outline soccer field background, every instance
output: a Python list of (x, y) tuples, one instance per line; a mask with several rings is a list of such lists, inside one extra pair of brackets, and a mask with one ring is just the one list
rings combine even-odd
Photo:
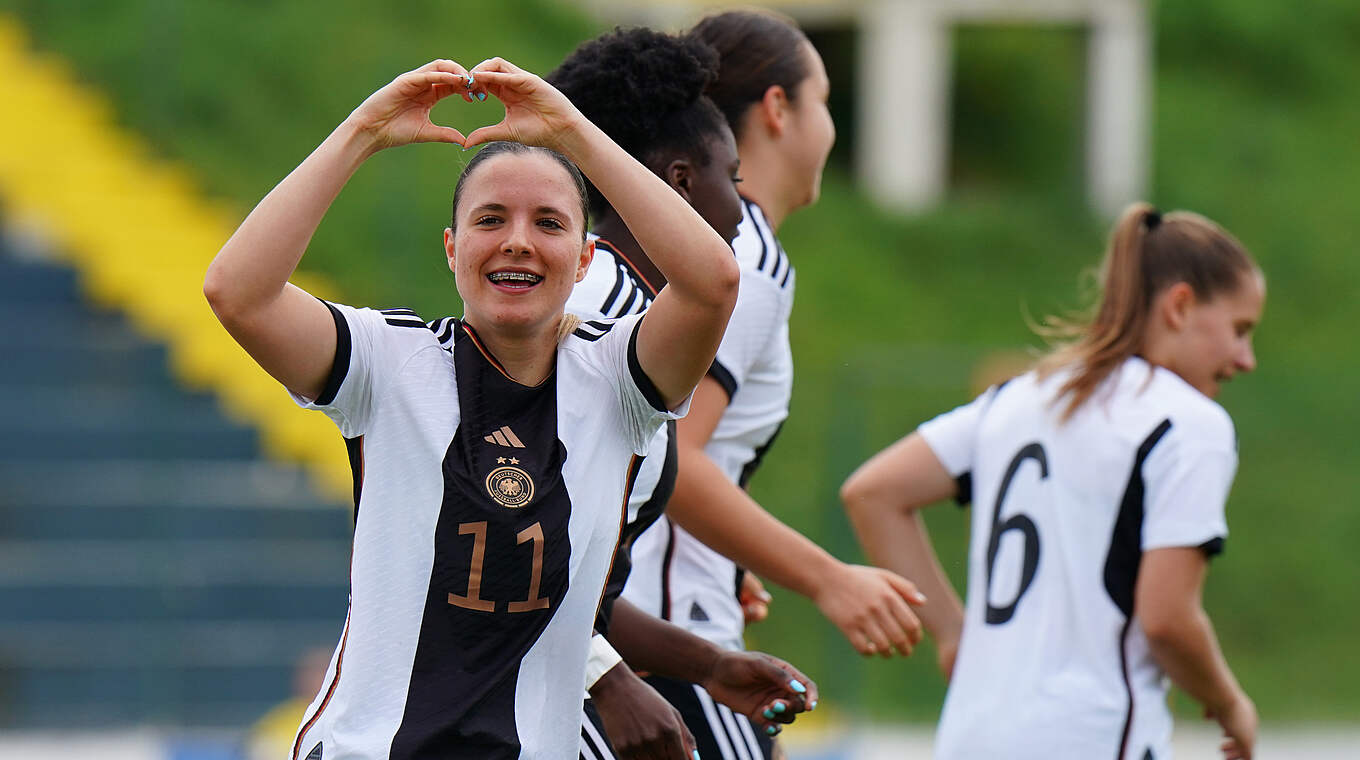
[[(1254, 251), (1270, 280), (1265, 319), (1256, 341), (1260, 371), (1232, 382), (1220, 399), (1238, 424), (1241, 466), (1228, 513), (1232, 534), (1210, 577), (1205, 601), (1229, 659), (1266, 721), (1356, 721), (1360, 713), (1356, 546), (1360, 539), (1359, 427), (1360, 221), (1360, 14), (1352, 1), (1201, 0), (1190, 3), (1150, 3), (1156, 39), (1150, 200), (1165, 208), (1193, 208), (1225, 224)], [(865, 457), (930, 416), (969, 399), (980, 367), (1038, 345), (1023, 320), (1080, 306), (1078, 273), (1098, 258), (1105, 224), (1087, 209), (1081, 188), (1082, 34), (1061, 28), (969, 27), (957, 33), (951, 194), (941, 208), (906, 218), (878, 210), (854, 187), (848, 168), (854, 150), (850, 99), (836, 97), (839, 141), (819, 205), (791, 217), (781, 236), (798, 272), (798, 295), (791, 326), (797, 371), (791, 417), (751, 488), (763, 505), (846, 559), (859, 554), (834, 495), (841, 481)], [(396, 74), (438, 56), (472, 62), (496, 54), (545, 73), (577, 42), (610, 26), (565, 4), (513, 0), (474, 10), (461, 3), (405, 0), (378, 6), (356, 2), (255, 4), (129, 0), (118, 3), (0, 0), (0, 11), (19, 17), (39, 49), (65, 57), (81, 80), (106, 93), (119, 120), (148, 139), (159, 153), (189, 166), (206, 191), (245, 212), (367, 94)], [(418, 146), (381, 155), (359, 172), (319, 231), (303, 267), (332, 277), (350, 303), (412, 307), (428, 318), (460, 312), (438, 242), (463, 154), (446, 146)], [(909, 661), (862, 661), (806, 601), (776, 588), (770, 621), (751, 628), (751, 644), (787, 658), (819, 681), (827, 707), (842, 717), (933, 722), (945, 688), (928, 645)], [(947, 568), (961, 583), (966, 522), (954, 508), (939, 506), (928, 518)], [(834, 87), (854, 89), (852, 38), (835, 30), (812, 30), (825, 51)], [(454, 126), (468, 127), (500, 118), (495, 104), (455, 105), (435, 111)], [(1175, 698), (1184, 719), (1197, 716), (1188, 699)]]

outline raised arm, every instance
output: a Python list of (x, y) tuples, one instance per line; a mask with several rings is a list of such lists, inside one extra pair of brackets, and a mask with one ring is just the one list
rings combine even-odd
[(368, 157), (382, 148), (416, 142), (463, 142), (463, 136), (455, 130), (430, 123), (429, 111), (438, 100), (459, 91), (468, 100), (465, 69), (451, 61), (439, 60), (402, 75), (369, 97), (257, 205), (219, 252), (206, 273), (204, 294), (224, 327), (265, 370), (292, 391), (311, 399), (321, 392), (336, 355), (336, 328), (326, 306), (300, 289), (288, 283), (320, 221), (349, 178)]
[(736, 298), (740, 272), (728, 245), (679, 194), (590, 123), (564, 96), (541, 79), (499, 58), (480, 63), (471, 70), (477, 84), (503, 102), (507, 115), (501, 123), (471, 132), (466, 143), (470, 146), (494, 140), (507, 139), (556, 149), (572, 160), (609, 201), (668, 282), (650, 308), (638, 332), (637, 359), (668, 407), (676, 407), (688, 396), (712, 363)]
[(919, 433), (912, 433), (873, 457), (855, 471), (842, 486), (841, 497), (862, 546), (872, 562), (911, 578), (931, 601), (917, 610), (923, 622), (936, 641), (939, 666), (947, 679), (951, 674), (963, 620), (962, 604), (939, 563), (919, 512), (920, 507), (956, 496), (957, 485)]

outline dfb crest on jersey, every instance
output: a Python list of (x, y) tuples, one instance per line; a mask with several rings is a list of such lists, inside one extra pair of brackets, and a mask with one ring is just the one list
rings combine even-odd
[(503, 466), (493, 470), (486, 479), (486, 487), (489, 494), (497, 503), (508, 508), (519, 508), (528, 503), (534, 496), (534, 484), (528, 473), (517, 467)]

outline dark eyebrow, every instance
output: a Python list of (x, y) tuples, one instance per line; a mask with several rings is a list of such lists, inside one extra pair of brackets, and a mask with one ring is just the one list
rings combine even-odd
[[(479, 205), (470, 210), (473, 214), (485, 212), (504, 213), (508, 212), (508, 207), (499, 203), (492, 202)], [(535, 209), (535, 214), (542, 216), (567, 216), (566, 212), (552, 206), (545, 206), (540, 206)]]
[(536, 213), (540, 215), (551, 216), (560, 216), (567, 217), (567, 213), (555, 207), (549, 206), (541, 206), (536, 209)]
[(507, 207), (498, 203), (484, 203), (470, 210), (474, 214), (484, 212), (494, 212), (503, 213), (507, 211)]

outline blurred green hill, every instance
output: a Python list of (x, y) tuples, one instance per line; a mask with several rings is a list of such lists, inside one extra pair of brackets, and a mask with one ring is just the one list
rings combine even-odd
[[(1252, 0), (1157, 3), (1152, 202), (1202, 212), (1230, 228), (1255, 252), (1270, 279), (1266, 317), (1257, 337), (1259, 372), (1234, 382), (1220, 399), (1237, 421), (1242, 465), (1229, 507), (1232, 538), (1211, 575), (1206, 602), (1233, 665), (1266, 720), (1354, 720), (1360, 705), (1360, 660), (1351, 653), (1360, 622), (1352, 585), (1360, 574), (1359, 468), (1360, 380), (1360, 262), (1353, 250), (1360, 232), (1360, 16), (1351, 0), (1314, 0), (1301, 5)], [(798, 301), (791, 330), (799, 366), (791, 419), (752, 487), (762, 503), (845, 558), (859, 554), (835, 496), (840, 482), (862, 460), (923, 420), (970, 398), (980, 363), (1038, 346), (1024, 319), (1080, 307), (1080, 273), (1099, 259), (1106, 224), (1087, 211), (1080, 189), (1083, 37), (1074, 30), (968, 26), (958, 32), (952, 195), (937, 211), (910, 219), (882, 212), (856, 190), (842, 165), (831, 166), (820, 204), (790, 218), (782, 236), (798, 270)], [(397, 74), (438, 56), (473, 62), (497, 54), (544, 73), (579, 41), (606, 28), (560, 3), (508, 0), (473, 10), (464, 3), (407, 0), (376, 6), (351, 0), (325, 3), (0, 0), (28, 26), (39, 48), (65, 56), (84, 80), (108, 93), (121, 119), (164, 152), (193, 166), (207, 191), (248, 209), (365, 96)], [(388, 152), (369, 162), (345, 190), (314, 239), (305, 267), (332, 276), (352, 303), (413, 307), (428, 318), (461, 312), (438, 242), (463, 152), (433, 144)], [(935, 718), (944, 689), (928, 647), (907, 662), (862, 662), (808, 603), (776, 588), (772, 619), (751, 629), (752, 644), (789, 658), (820, 681), (829, 708), (922, 721)], [(944, 506), (929, 516), (944, 562), (961, 582), (967, 529), (963, 514)], [(500, 118), (498, 105), (442, 105), (435, 118), (466, 129)], [(851, 88), (850, 56), (831, 38), (826, 51), (834, 83)], [(841, 98), (839, 162), (850, 149), (849, 101)]]

